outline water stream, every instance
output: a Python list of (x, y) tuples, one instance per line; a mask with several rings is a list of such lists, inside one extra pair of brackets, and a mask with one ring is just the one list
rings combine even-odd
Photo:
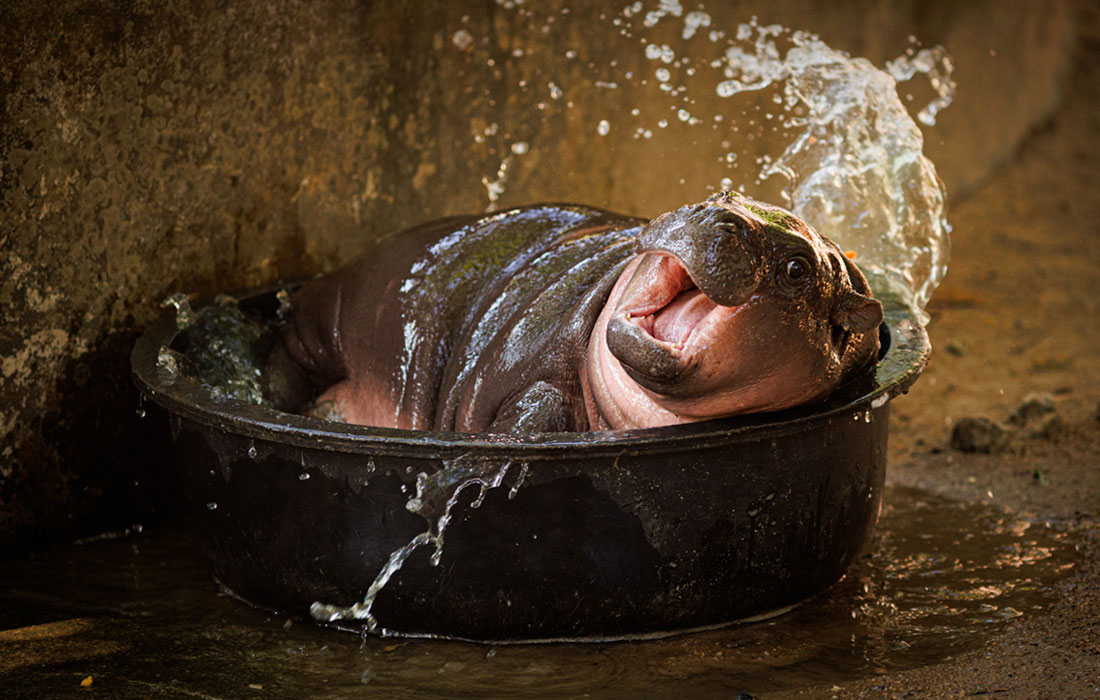
[[(468, 487), (475, 486), (479, 489), (477, 496), (467, 505), (471, 508), (479, 508), (483, 502), (487, 491), (501, 486), (513, 465), (512, 461), (498, 461), (471, 454), (466, 454), (454, 459), (444, 461), (440, 469), (432, 473), (422, 472), (417, 474), (415, 494), (407, 500), (406, 509), (424, 518), (427, 524), (427, 529), (393, 552), (368, 588), (363, 600), (346, 607), (317, 601), (312, 604), (310, 613), (314, 619), (327, 622), (342, 620), (366, 620), (366, 631), (383, 636), (394, 636), (394, 632), (381, 627), (371, 612), (376, 597), (393, 575), (397, 573), (411, 554), (420, 546), (434, 545), (435, 549), (430, 560), (433, 566), (438, 566), (442, 555), (445, 532), (460, 496)], [(528, 466), (525, 462), (520, 467), (509, 491), (509, 499), (514, 497), (527, 475)]]

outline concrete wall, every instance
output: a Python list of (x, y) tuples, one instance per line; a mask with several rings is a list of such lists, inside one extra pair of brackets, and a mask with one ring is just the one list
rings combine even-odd
[[(164, 476), (169, 463), (162, 425), (137, 417), (138, 399), (129, 379), (128, 352), (139, 330), (159, 313), (158, 301), (176, 290), (204, 295), (329, 270), (384, 233), (438, 215), (483, 210), (489, 201), (483, 180), (507, 179), (500, 205), (546, 200), (579, 200), (647, 216), (696, 198), (721, 178), (721, 147), (686, 130), (649, 141), (627, 137), (631, 123), (667, 117), (670, 104), (659, 92), (598, 87), (597, 81), (652, 72), (637, 36), (619, 37), (611, 20), (629, 3), (571, 7), (472, 1), (384, 3), (348, 0), (239, 2), (16, 2), (0, 12), (0, 550), (141, 521), (171, 499)], [(732, 28), (750, 16), (816, 32), (832, 45), (880, 63), (903, 52), (914, 34), (926, 45), (945, 43), (955, 56), (960, 95), (932, 133), (927, 149), (953, 193), (963, 193), (1015, 150), (1023, 137), (1055, 107), (1071, 47), (1073, 8), (1065, 3), (969, 3), (788, 2), (712, 4), (713, 27)], [(681, 21), (668, 21), (649, 36), (685, 52)], [(698, 110), (721, 111), (711, 89)], [(612, 138), (600, 137), (595, 126), (603, 118), (612, 123)]]

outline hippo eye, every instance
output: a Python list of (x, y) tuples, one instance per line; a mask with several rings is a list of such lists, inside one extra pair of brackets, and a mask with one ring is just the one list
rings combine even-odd
[(784, 270), (787, 279), (794, 282), (799, 282), (806, 278), (810, 272), (810, 267), (808, 262), (804, 259), (800, 257), (796, 257), (789, 260), (785, 263)]

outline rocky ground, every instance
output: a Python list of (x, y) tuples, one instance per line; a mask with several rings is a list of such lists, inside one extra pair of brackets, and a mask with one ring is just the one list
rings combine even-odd
[[(1059, 112), (1024, 142), (1017, 156), (972, 195), (952, 206), (953, 248), (949, 274), (930, 305), (934, 358), (909, 395), (893, 403), (889, 482), (918, 487), (959, 500), (988, 502), (1080, 533), (1078, 570), (1060, 585), (1060, 601), (1048, 615), (1019, 622), (983, 649), (938, 665), (839, 686), (803, 690), (783, 697), (939, 698), (989, 695), (1008, 698), (1100, 698), (1100, 351), (1100, 102), (1100, 84), (1096, 79), (1100, 48), (1094, 22), (1079, 46), (1078, 67)], [(1032, 417), (1025, 426), (1012, 417), (1029, 396), (1042, 394), (1040, 415), (1053, 403), (1054, 412)]]

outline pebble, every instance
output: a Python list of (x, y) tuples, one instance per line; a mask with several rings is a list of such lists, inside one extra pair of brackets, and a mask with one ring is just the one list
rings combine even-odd
[(1068, 424), (1058, 412), (1054, 395), (1047, 393), (1034, 393), (1028, 395), (1014, 411), (1002, 423), (985, 416), (966, 417), (957, 421), (952, 429), (951, 446), (958, 451), (973, 453), (998, 453), (1008, 448), (1016, 438), (1057, 440), (1068, 432)]
[(1056, 407), (1053, 395), (1046, 393), (1034, 393), (1028, 395), (1007, 420), (1014, 425), (1022, 427), (1035, 420), (1056, 413)]
[(967, 345), (961, 341), (953, 340), (946, 343), (946, 349), (949, 353), (958, 357), (963, 357), (969, 354), (969, 349)]
[(1008, 447), (1015, 432), (1012, 427), (984, 416), (965, 417), (957, 421), (952, 429), (951, 440), (952, 447), (959, 451), (971, 453), (985, 453), (989, 454), (1002, 452)]

